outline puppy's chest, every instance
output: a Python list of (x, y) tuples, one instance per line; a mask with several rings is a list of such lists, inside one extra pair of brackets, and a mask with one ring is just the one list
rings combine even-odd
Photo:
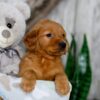
[(43, 59), (41, 60), (41, 64), (43, 71), (44, 71), (49, 69), (50, 71), (55, 65), (56, 64), (52, 61), (47, 59)]
[(42, 78), (46, 80), (53, 80), (54, 79), (56, 67), (55, 68), (56, 64), (56, 59), (55, 61), (46, 59), (42, 59), (41, 64), (42, 77), (43, 76)]

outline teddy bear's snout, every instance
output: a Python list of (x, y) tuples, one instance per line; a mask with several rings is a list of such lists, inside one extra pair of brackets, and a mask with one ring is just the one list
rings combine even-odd
[(11, 33), (7, 30), (3, 30), (2, 32), (2, 36), (5, 38), (9, 38), (11, 35)]

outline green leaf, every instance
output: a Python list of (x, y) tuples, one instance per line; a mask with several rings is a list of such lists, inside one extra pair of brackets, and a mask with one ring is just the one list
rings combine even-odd
[(75, 61), (76, 63), (75, 58), (76, 46), (76, 42), (74, 36), (72, 36), (71, 46), (70, 47), (68, 55), (67, 62), (65, 70), (65, 72), (67, 75), (69, 80), (71, 81), (74, 75), (75, 70), (74, 72), (75, 68)]
[(79, 92), (77, 96), (77, 100), (87, 100), (87, 98), (89, 91), (91, 83), (92, 77), (91, 67), (90, 62), (90, 57), (88, 44), (87, 40), (86, 35), (84, 35), (84, 39), (81, 51), (80, 52), (78, 60), (78, 67), (80, 68), (79, 71), (80, 69), (79, 74), (79, 80), (80, 84), (79, 88)]
[[(77, 100), (77, 96), (79, 91), (80, 82), (79, 84), (79, 71), (76, 67), (75, 71), (74, 76), (71, 82), (72, 86), (72, 90), (70, 98), (70, 100)], [(76, 69), (77, 69), (77, 70), (76, 71)]]

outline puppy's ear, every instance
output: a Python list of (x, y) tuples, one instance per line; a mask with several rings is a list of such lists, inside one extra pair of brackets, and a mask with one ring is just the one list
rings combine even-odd
[(24, 40), (24, 44), (25, 44), (27, 49), (32, 50), (34, 50), (36, 48), (37, 42), (37, 36), (39, 31), (39, 27), (35, 26), (32, 30), (25, 35)]

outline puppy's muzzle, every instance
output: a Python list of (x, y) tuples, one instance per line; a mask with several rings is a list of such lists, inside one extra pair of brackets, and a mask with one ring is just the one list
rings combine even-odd
[(58, 44), (60, 48), (61, 49), (65, 49), (66, 47), (66, 43), (64, 42), (59, 42), (59, 44)]

